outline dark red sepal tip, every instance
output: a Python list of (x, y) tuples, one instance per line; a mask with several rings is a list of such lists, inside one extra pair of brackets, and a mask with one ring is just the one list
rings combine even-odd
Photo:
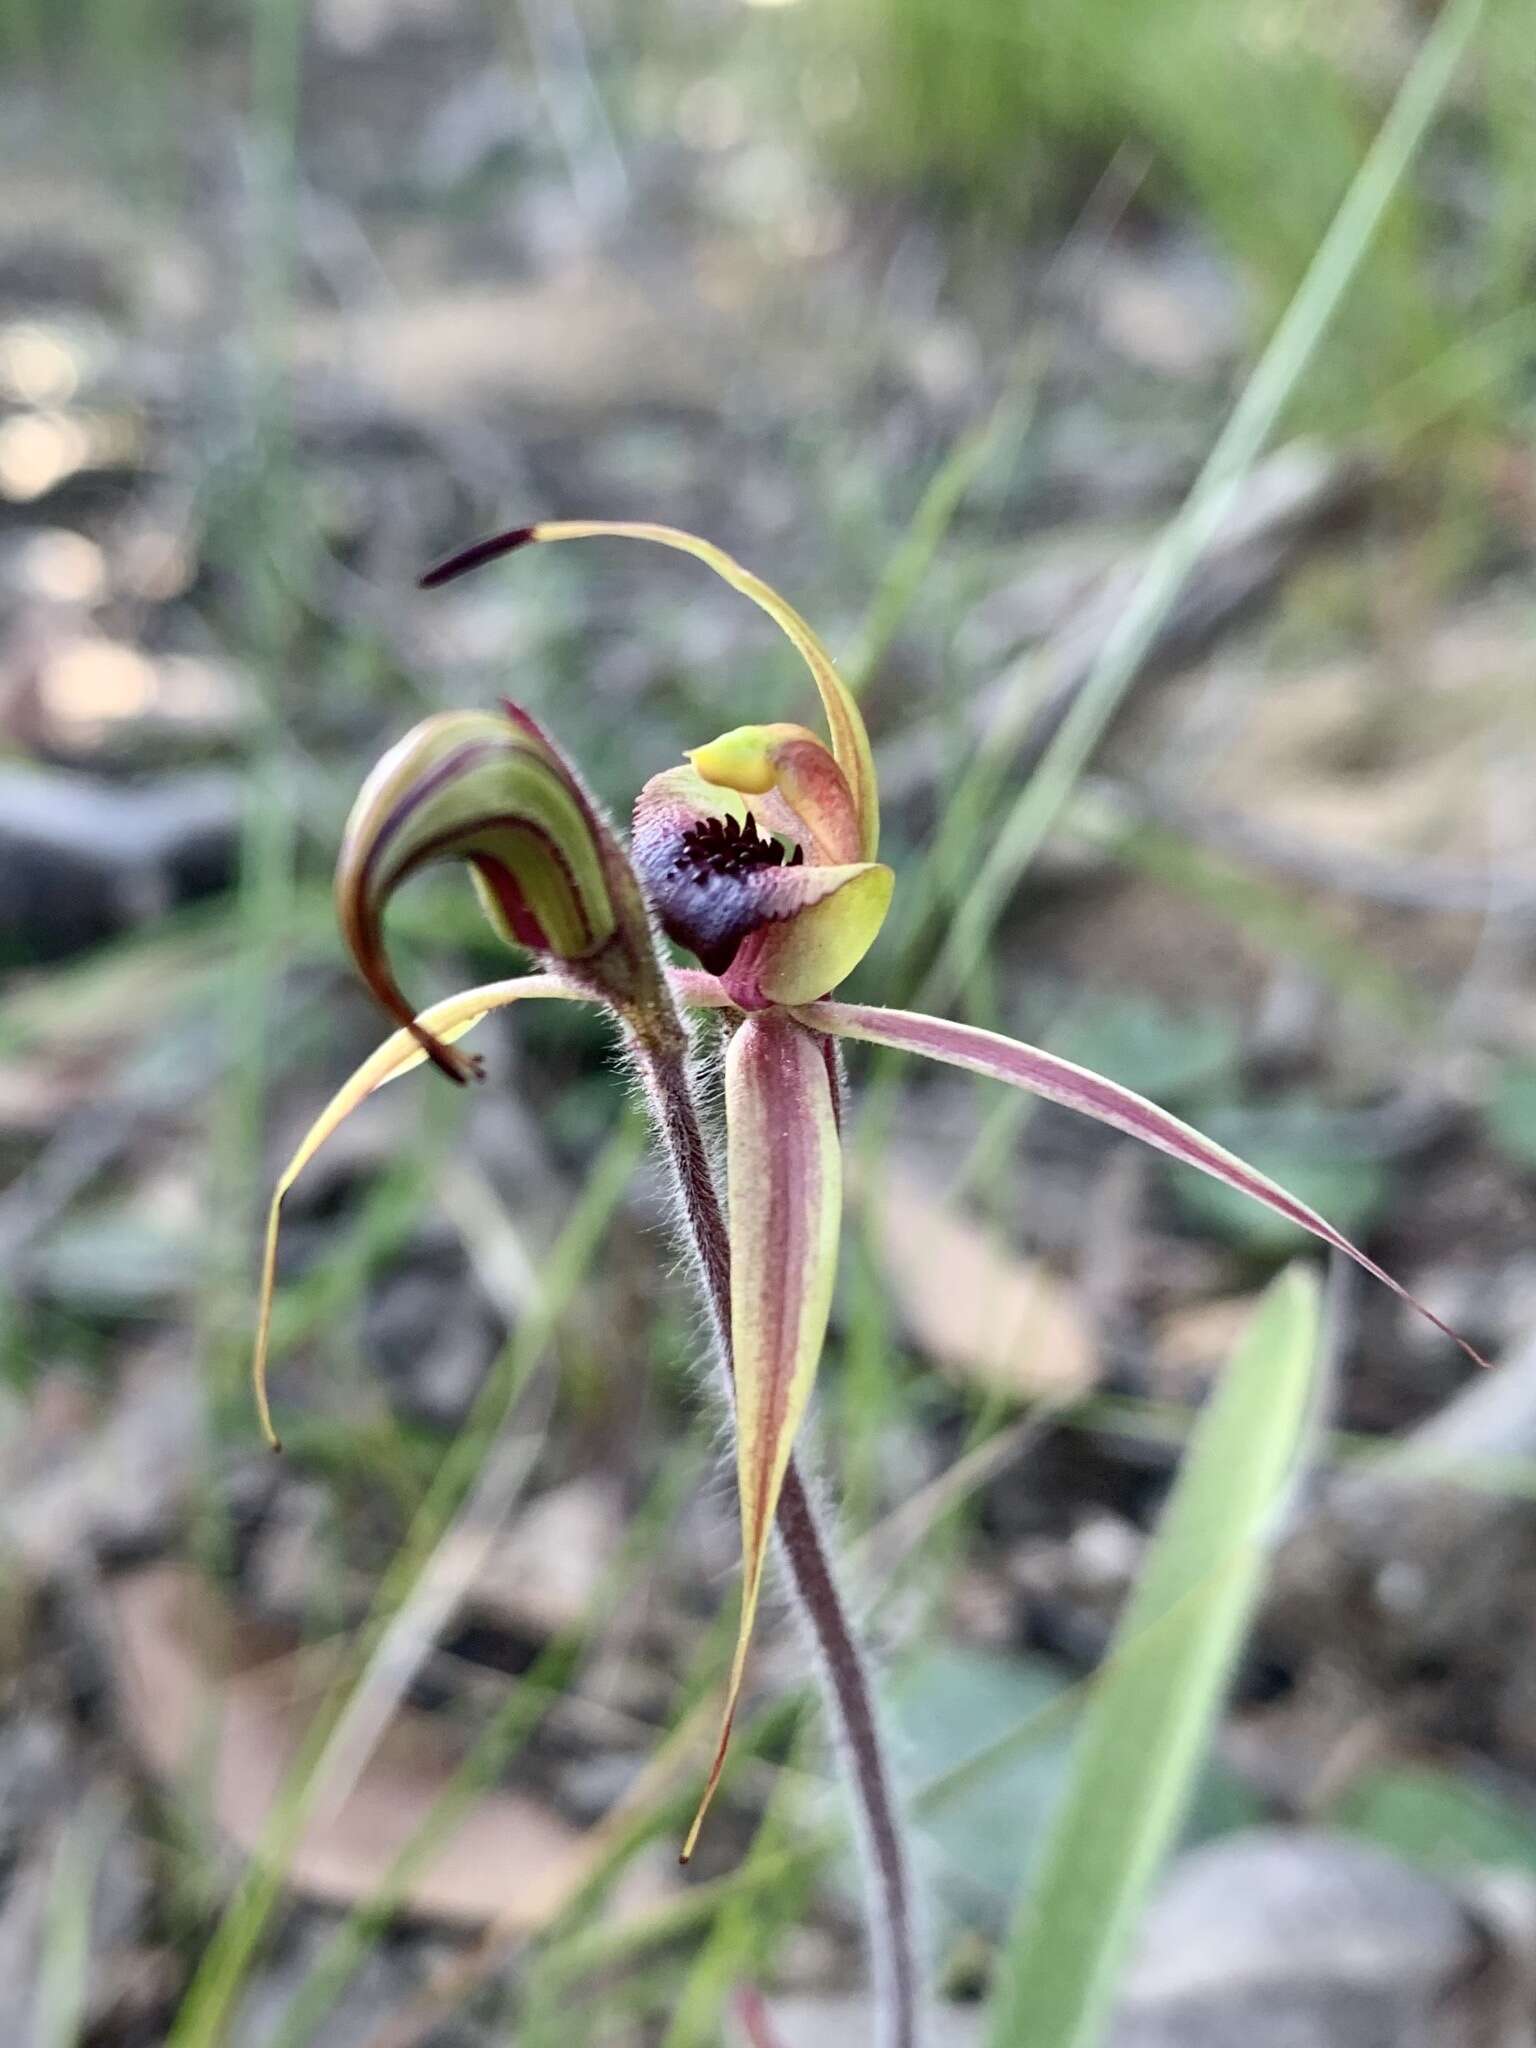
[(425, 590), (434, 589), (524, 546), (536, 537), (536, 528), (531, 524), (505, 530), (478, 541), (456, 552), (430, 568), (418, 578), (418, 588)]
[(548, 739), (542, 728), (529, 712), (510, 698), (504, 697), (500, 700), (507, 718), (526, 733), (547, 745)]

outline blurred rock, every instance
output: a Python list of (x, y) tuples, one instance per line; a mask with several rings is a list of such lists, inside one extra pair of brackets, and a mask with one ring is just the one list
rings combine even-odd
[(1532, 2039), (1528, 1956), (1510, 1954), (1511, 1939), (1450, 1885), (1361, 1842), (1315, 1830), (1266, 1828), (1230, 1835), (1177, 1861), (1144, 1921), (1110, 2048), (1505, 2048)]
[(311, 310), (298, 324), (297, 355), (302, 374), (334, 375), (342, 368), (391, 413), (408, 420), (451, 417), (472, 407), (517, 402), (576, 412), (650, 404), (706, 407), (720, 399), (716, 364), (696, 316), (684, 325), (669, 321), (661, 309), (675, 299), (695, 299), (683, 274), (642, 282), (629, 274), (577, 261), (528, 282), (437, 288), (427, 295), (380, 305), (362, 329), (350, 315)]
[(1194, 241), (1161, 244), (1150, 252), (1122, 239), (1094, 250), (1092, 267), (1079, 286), (1100, 338), (1127, 362), (1156, 374), (1176, 378), (1211, 377), (1234, 354), (1242, 339), (1241, 305), (1231, 277)]
[[(1106, 2048), (1524, 2048), (1533, 2038), (1531, 1939), (1536, 1926), (1536, 1896), (1528, 1887), (1485, 1912), (1483, 1902), (1370, 1846), (1319, 1831), (1265, 1827), (1225, 1837), (1178, 1860), (1146, 1915)], [(869, 2006), (859, 1998), (807, 1997), (773, 2001), (772, 2017), (782, 2048), (841, 2048), (868, 2035)], [(980, 2048), (988, 2036), (984, 2006), (938, 2006), (928, 2036), (933, 2048)]]
[(35, 1711), (20, 1711), (0, 1724), (0, 1858), (8, 1863), (17, 1855), (19, 1842), (54, 1809), (63, 1803), (74, 1779), (67, 1735), (59, 1721)]
[(10, 723), (26, 747), (46, 758), (82, 768), (168, 770), (226, 752), (250, 730), (257, 703), (245, 682), (229, 667), (186, 653), (147, 653), (142, 648), (88, 631), (53, 640), (32, 666), (22, 697), (10, 707)]
[(335, 1559), (327, 1547), (327, 1536), (334, 1522), (334, 1501), (328, 1489), (318, 1483), (284, 1477), (252, 1547), (247, 1574), (248, 1590), (263, 1612), (299, 1623), (312, 1611), (317, 1589), (328, 1584)]
[(37, 1958), (48, 1942), (48, 1921), (60, 1875), (60, 1858), (69, 1858), (72, 1879), (83, 1885), (90, 1904), (84, 1982), (79, 1988), (82, 2038), (134, 2040), (151, 2038), (145, 2023), (162, 2020), (174, 1980), (169, 1956), (137, 1946), (153, 1896), (148, 1846), (133, 1829), (126, 1790), (111, 1781), (90, 1781), (82, 1793), (78, 1771), (72, 1783), (78, 1798), (62, 1825), (40, 1832), (11, 1877), (0, 1910), (0, 2039), (20, 2044), (59, 2038), (44, 2026)]
[[(857, 1997), (806, 1996), (772, 2000), (769, 2008), (776, 2042), (783, 2048), (847, 2048), (870, 2037), (871, 2013), (867, 2001)], [(981, 2048), (985, 2037), (985, 2016), (982, 2008), (971, 2006), (940, 2005), (929, 2016), (924, 2038), (925, 2048)]]
[(553, 1489), (533, 1502), (495, 1544), (471, 1587), (470, 1604), (480, 1617), (546, 1637), (578, 1624), (591, 1611), (602, 1579), (618, 1550), (625, 1529), (618, 1489), (596, 1478), (582, 1478)]
[(207, 1247), (189, 1231), (168, 1226), (161, 1218), (138, 1213), (136, 1203), (94, 1206), (54, 1226), (33, 1248), (25, 1262), (25, 1285), (34, 1296), (66, 1307), (74, 1315), (95, 1325), (112, 1326), (163, 1315), (186, 1303), (204, 1267)]
[[(254, 1970), (237, 2005), (227, 2036), (228, 2048), (263, 2048), (279, 2037), (293, 2000), (323, 1962), (336, 1931), (331, 1915), (308, 1912), (296, 1914), (276, 1950)], [(425, 1973), (421, 1960), (410, 1946), (376, 1943), (368, 1948), (329, 2012), (303, 2035), (310, 2048), (366, 2048), (422, 1987)], [(484, 2048), (496, 2037), (495, 2031), (459, 2016), (430, 2036), (434, 2048)]]
[(11, 1552), (39, 1579), (61, 1571), (95, 1547), (132, 1550), (165, 1533), (180, 1506), (204, 1447), (204, 1396), (183, 1355), (148, 1351), (122, 1369), (116, 1396), (104, 1414), (80, 1413), (73, 1428), (59, 1428), (53, 1404), (43, 1400), (8, 1424), (0, 1469), (0, 1532)]
[(1356, 1470), (1346, 1468), (1319, 1487), (1277, 1554), (1262, 1626), (1266, 1645), (1293, 1677), (1290, 1696), (1253, 1728), (1255, 1755), (1268, 1751), (1285, 1797), (1302, 1797), (1332, 1756), (1372, 1724), (1401, 1752), (1427, 1748), (1485, 1749), (1522, 1771), (1536, 1762), (1536, 1646), (1528, 1623), (1536, 1577), (1536, 1506), (1521, 1490), (1457, 1480), (1458, 1466), (1474, 1476), (1482, 1460), (1504, 1473), (1536, 1448), (1536, 1341), (1527, 1341), (1465, 1387), (1383, 1459)]
[(460, 1262), (458, 1270), (411, 1265), (387, 1274), (369, 1301), (364, 1338), (366, 1352), (387, 1383), (393, 1404), (412, 1420), (443, 1428), (456, 1428), (464, 1421), (501, 1339), (497, 1321)]
[(349, 55), (371, 50), (393, 36), (433, 31), (444, 32), (464, 13), (459, 0), (322, 0), (316, 11), (317, 30), (322, 39)]
[(242, 812), (241, 784), (235, 776), (207, 770), (123, 787), (34, 765), (0, 764), (0, 947), (40, 960), (60, 959), (179, 905), (228, 887), (234, 877)]

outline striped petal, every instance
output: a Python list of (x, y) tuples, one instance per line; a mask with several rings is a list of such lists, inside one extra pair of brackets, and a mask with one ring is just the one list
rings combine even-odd
[(823, 1346), (833, 1287), (841, 1209), (841, 1152), (825, 1043), (777, 1011), (746, 1019), (730, 1042), (726, 1059), (728, 1201), (732, 1262), (731, 1311), (743, 1565), (740, 1624), (716, 1755), (682, 1857), (687, 1861), (720, 1777), (739, 1699), (774, 1517), (796, 1433), (805, 1411)]
[(566, 967), (580, 988), (630, 1011), (656, 999), (661, 974), (639, 884), (620, 844), (549, 737), (518, 707), (507, 703), (503, 713), (472, 711), (439, 713), (418, 725), (377, 764), (352, 807), (338, 861), (334, 889), (342, 933), (364, 978), (384, 1009), (408, 1030), (440, 1069), (460, 1083), (470, 1078), (472, 1066), (428, 1033), (395, 980), (384, 939), (384, 910), (395, 891), (421, 868), (444, 860), (468, 863), (487, 915), (501, 938)]
[[(257, 1326), (252, 1365), (253, 1388), (263, 1431), (274, 1448), (279, 1444), (271, 1419), (266, 1383), (282, 1204), (298, 1177), (349, 1115), (379, 1088), (429, 1059), (422, 1037), (446, 1046), (470, 1031), (492, 1011), (530, 997), (582, 1000), (581, 993), (554, 975), (534, 975), (478, 986), (430, 1007), (408, 1028), (399, 1029), (364, 1061), (334, 1095), (310, 1127), (278, 1179), (268, 1210), (260, 1284)], [(710, 992), (701, 988), (700, 997), (707, 1002)]]
[(1487, 1363), (1457, 1332), (1315, 1211), (1259, 1171), (1153, 1103), (1098, 1074), (1035, 1047), (984, 1030), (925, 1015), (866, 1006), (819, 1002), (796, 1008), (795, 1016), (818, 1031), (917, 1053), (1016, 1086), (1036, 1096), (1090, 1116), (1247, 1195), (1353, 1260), (1452, 1340), (1478, 1365)]
[(687, 553), (707, 566), (772, 618), (800, 653), (813, 677), (828, 721), (833, 755), (847, 782), (857, 817), (860, 839), (857, 856), (872, 861), (879, 847), (878, 795), (871, 751), (858, 704), (843, 682), (828, 651), (809, 625), (778, 593), (719, 548), (697, 536), (672, 527), (646, 522), (555, 521), (514, 528), (463, 549), (431, 570), (420, 580), (429, 589), (527, 544), (596, 537), (635, 538)]

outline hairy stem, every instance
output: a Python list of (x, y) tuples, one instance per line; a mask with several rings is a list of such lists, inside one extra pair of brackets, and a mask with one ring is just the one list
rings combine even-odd
[[(871, 1948), (877, 2019), (876, 2048), (918, 2048), (919, 1977), (914, 1936), (910, 1868), (880, 1730), (869, 1673), (834, 1577), (826, 1543), (797, 1462), (791, 1459), (777, 1510), (777, 1532), (797, 1604), (813, 1635), (863, 1838), (870, 1900)], [(636, 1037), (630, 1042), (648, 1091), (657, 1130), (675, 1179), (690, 1245), (697, 1258), (713, 1327), (717, 1360), (729, 1388), (732, 1377), (729, 1235), (683, 1052)], [(835, 1060), (828, 1063), (836, 1084)]]

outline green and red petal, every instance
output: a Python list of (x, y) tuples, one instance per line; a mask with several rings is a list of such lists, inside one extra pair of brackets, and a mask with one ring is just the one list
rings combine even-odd
[(428, 1056), (455, 1081), (469, 1079), (469, 1065), (421, 1027), (397, 982), (384, 943), (383, 915), (391, 895), (419, 869), (444, 860), (467, 863), (488, 918), (501, 937), (565, 968), (588, 992), (633, 1013), (657, 998), (662, 984), (651, 925), (629, 858), (556, 747), (527, 713), (508, 703), (503, 712), (445, 712), (422, 722), (389, 752), (368, 777), (348, 820), (336, 871), (335, 892), (342, 932), (366, 981), (387, 1013), (416, 1034)]

